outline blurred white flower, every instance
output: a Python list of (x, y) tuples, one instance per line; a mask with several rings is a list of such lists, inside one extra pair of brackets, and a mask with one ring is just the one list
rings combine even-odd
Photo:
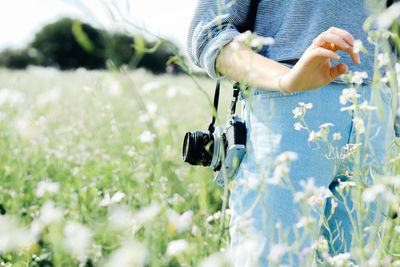
[(360, 109), (363, 110), (376, 110), (377, 108), (373, 106), (371, 106), (369, 105), (367, 100), (366, 100), (361, 104), (360, 105)]
[(364, 49), (364, 48), (363, 44), (361, 40), (355, 40), (353, 44), (353, 51), (354, 53), (358, 53)]
[(155, 102), (151, 101), (146, 101), (145, 105), (148, 112), (151, 113), (156, 113), (158, 109), (158, 105)]
[(355, 100), (355, 98), (361, 97), (359, 96), (361, 95), (357, 94), (357, 90), (354, 88), (345, 88), (345, 90), (344, 88), (340, 97), (340, 102), (342, 105), (346, 104), (347, 101), (349, 101), (351, 102)]
[(308, 142), (318, 141), (320, 136), (319, 132), (315, 132), (313, 129), (309, 134)]
[(193, 215), (193, 211), (189, 210), (180, 215), (174, 210), (171, 209), (167, 210), (167, 216), (170, 224), (171, 223), (176, 228), (179, 233), (189, 230), (192, 220)]
[(36, 195), (37, 197), (41, 197), (45, 195), (46, 193), (50, 194), (54, 194), (58, 193), (60, 185), (56, 182), (46, 181), (40, 181), (37, 186), (36, 193)]
[(268, 258), (272, 263), (277, 264), (281, 261), (282, 258), (288, 250), (288, 249), (287, 245), (283, 244), (275, 244), (271, 246), (268, 256)]
[(274, 44), (274, 39), (271, 37), (256, 36), (251, 42), (250, 45), (255, 48), (264, 46), (265, 45), (270, 45)]
[(122, 191), (117, 191), (110, 199), (110, 195), (107, 191), (105, 194), (105, 195), (104, 199), (99, 202), (99, 206), (108, 206), (119, 203), (125, 196), (125, 193), (121, 192)]
[(325, 123), (321, 125), (320, 124), (319, 128), (325, 128), (331, 127), (335, 126), (331, 123)]
[(146, 207), (142, 207), (135, 215), (135, 221), (140, 225), (142, 225), (154, 219), (160, 212), (162, 207), (161, 204), (157, 203), (152, 203), (152, 204)]
[(333, 140), (340, 140), (342, 138), (340, 132), (336, 132), (338, 133), (334, 133), (333, 136)]
[(235, 37), (234, 38), (235, 41), (240, 42), (246, 41), (251, 35), (251, 31), (247, 31), (243, 33), (242, 33), (239, 35), (238, 35)]
[(180, 254), (188, 249), (189, 245), (189, 244), (186, 240), (182, 239), (178, 239), (180, 240), (174, 240), (168, 243), (166, 254), (168, 256), (175, 256)]
[(149, 130), (145, 130), (142, 134), (138, 136), (139, 141), (143, 143), (149, 143), (153, 142), (154, 138), (155, 140), (156, 135), (152, 133)]
[(58, 87), (51, 90), (45, 92), (41, 94), (37, 97), (37, 101), (38, 105), (43, 106), (44, 106), (48, 104), (55, 103), (59, 100), (61, 95), (60, 88), (59, 89)]
[(146, 94), (149, 93), (155, 89), (157, 89), (161, 87), (162, 85), (161, 83), (157, 81), (152, 81), (154, 82), (149, 82), (144, 85), (141, 91), (142, 94)]
[(149, 121), (150, 119), (149, 115), (146, 113), (142, 113), (144, 114), (140, 114), (138, 120), (140, 121), (138, 122), (144, 123)]
[(294, 127), (294, 129), (298, 131), (302, 129), (303, 128), (305, 127), (299, 122), (297, 122), (293, 125)]
[(236, 266), (257, 266), (259, 259), (263, 252), (265, 244), (265, 237), (261, 235), (257, 235), (256, 233), (251, 233), (245, 232), (243, 235), (243, 239), (238, 244), (231, 247), (230, 250), (229, 255), (234, 262)]
[(344, 266), (348, 261), (351, 257), (351, 253), (347, 252), (348, 253), (341, 253), (332, 257), (328, 259), (328, 262), (334, 266), (340, 267), (338, 266)]
[(299, 107), (297, 107), (291, 112), (294, 114), (294, 118), (301, 118), (301, 117), (303, 114), (303, 109)]
[(134, 216), (132, 212), (126, 208), (120, 206), (116, 206), (109, 209), (108, 214), (108, 220), (110, 224), (111, 227), (115, 229), (120, 230), (128, 228), (133, 226), (134, 220)]
[(24, 101), (24, 97), (23, 93), (12, 89), (4, 88), (2, 89), (0, 89), (0, 107), (5, 106), (3, 105), (8, 105), (12, 107), (16, 107), (15, 106), (23, 103)]
[(351, 82), (355, 84), (360, 85), (363, 83), (363, 80), (368, 78), (368, 73), (366, 72), (359, 72), (355, 71), (351, 79)]
[(355, 127), (358, 133), (361, 134), (365, 133), (366, 129), (365, 128), (364, 121), (359, 117), (355, 117), (353, 120)]
[(377, 23), (378, 28), (383, 29), (388, 29), (392, 24), (392, 23), (400, 17), (400, 3), (395, 3), (393, 4), (379, 15), (376, 20), (376, 25)]
[(378, 67), (382, 67), (386, 65), (390, 62), (389, 54), (387, 53), (379, 53), (377, 57), (378, 61)]
[(14, 251), (18, 251), (27, 248), (32, 245), (36, 242), (35, 236), (26, 228), (18, 227), (18, 223), (17, 218), (9, 215), (0, 215), (0, 254), (5, 254), (3, 253)]
[(230, 255), (226, 254), (228, 253), (223, 253), (219, 252), (211, 255), (206, 258), (200, 263), (199, 267), (222, 267), (231, 266)]
[(290, 151), (286, 151), (277, 156), (276, 161), (279, 163), (283, 162), (287, 162), (294, 161), (298, 159), (298, 154), (296, 152)]
[(86, 226), (74, 221), (68, 221), (65, 226), (63, 232), (65, 236), (64, 244), (67, 250), (75, 257), (80, 260), (86, 260), (89, 252), (90, 245), (93, 235), (92, 231)]
[(171, 86), (167, 88), (166, 94), (167, 98), (171, 99), (172, 98), (176, 96), (178, 90), (177, 87)]
[(56, 223), (62, 220), (63, 216), (63, 210), (60, 208), (55, 207), (54, 202), (52, 201), (47, 201), (43, 206), (40, 213), (40, 219), (39, 219), (44, 225), (48, 225), (52, 223)]
[(375, 201), (378, 194), (384, 193), (385, 191), (385, 186), (382, 184), (376, 184), (372, 186), (365, 189), (363, 193), (362, 194), (362, 199), (366, 202), (370, 203)]
[(312, 103), (308, 103), (300, 102), (298, 103), (300, 107), (301, 106), (305, 107), (305, 109), (312, 109), (313, 108), (313, 104)]
[(129, 241), (121, 246), (120, 248), (116, 250), (111, 254), (109, 259), (105, 266), (106, 267), (139, 267), (146, 266), (149, 260), (149, 253), (147, 249), (141, 243), (134, 241)]
[(338, 205), (338, 204), (332, 197), (331, 202), (331, 214), (334, 214), (335, 210)]
[(298, 228), (305, 228), (309, 225), (314, 223), (315, 221), (315, 219), (311, 217), (303, 217), (305, 216), (301, 217), (297, 223), (296, 223), (295, 227)]

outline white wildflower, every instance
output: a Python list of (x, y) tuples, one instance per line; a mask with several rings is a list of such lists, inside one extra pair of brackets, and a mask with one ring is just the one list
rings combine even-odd
[(378, 67), (382, 67), (386, 65), (390, 62), (389, 54), (387, 53), (379, 53), (377, 57), (378, 61)]
[(281, 244), (276, 244), (271, 246), (268, 256), (268, 258), (271, 262), (275, 264), (279, 263), (284, 255), (288, 250), (288, 249), (287, 245)]
[(0, 89), (0, 107), (5, 106), (3, 105), (8, 105), (12, 107), (16, 107), (15, 106), (23, 103), (24, 101), (24, 95), (20, 92), (12, 89), (4, 88), (2, 89)]
[(63, 210), (54, 206), (54, 202), (52, 201), (47, 201), (43, 206), (40, 213), (40, 220), (44, 225), (48, 225), (52, 223), (56, 223), (62, 220), (63, 216)]
[(168, 243), (166, 254), (168, 256), (176, 256), (182, 253), (188, 249), (189, 245), (189, 244), (186, 240), (182, 239), (178, 239), (180, 240), (174, 240)]
[(35, 243), (35, 238), (33, 234), (26, 228), (18, 227), (18, 223), (17, 218), (9, 215), (0, 215), (0, 254), (5, 254), (3, 253), (14, 251), (18, 251), (27, 248)]
[(353, 121), (355, 125), (355, 127), (358, 133), (361, 134), (365, 133), (366, 129), (365, 128), (364, 121), (359, 117), (355, 117), (353, 120)]
[(140, 225), (142, 225), (154, 219), (160, 213), (161, 209), (162, 206), (158, 203), (152, 203), (151, 205), (146, 207), (142, 207), (135, 215), (135, 221)]
[(155, 140), (156, 135), (152, 133), (149, 130), (145, 130), (142, 134), (138, 136), (139, 141), (143, 143), (149, 143), (153, 142), (154, 138)]
[(363, 83), (363, 80), (368, 78), (368, 76), (367, 72), (359, 72), (355, 71), (351, 79), (351, 82), (355, 84), (360, 85)]
[(276, 161), (279, 162), (285, 162), (294, 161), (298, 159), (298, 154), (296, 152), (290, 151), (285, 151), (277, 156)]
[(317, 133), (313, 130), (309, 133), (308, 143), (309, 142), (320, 140), (317, 138), (321, 135), (318, 133)]
[(65, 236), (64, 243), (67, 250), (75, 257), (80, 260), (84, 260), (87, 258), (91, 242), (93, 235), (92, 231), (86, 226), (74, 221), (68, 221), (63, 231)]
[(142, 94), (146, 94), (149, 93), (155, 89), (157, 89), (161, 87), (162, 85), (161, 83), (157, 81), (153, 81), (153, 82), (146, 83), (143, 87), (141, 91)]
[(315, 221), (315, 219), (311, 217), (301, 217), (297, 223), (296, 223), (295, 227), (298, 228), (305, 228), (309, 225), (314, 223)]
[(126, 229), (133, 226), (134, 218), (134, 216), (132, 212), (126, 208), (120, 206), (116, 206), (109, 209), (108, 214), (108, 220), (110, 224), (111, 227), (118, 230), (121, 229)]
[(234, 40), (236, 40), (238, 42), (242, 42), (247, 40), (251, 35), (251, 31), (247, 31), (243, 33), (242, 33), (234, 38)]
[(158, 106), (155, 102), (151, 101), (147, 101), (145, 104), (146, 108), (149, 113), (156, 113), (158, 108)]
[(334, 133), (333, 136), (333, 140), (340, 140), (342, 138), (340, 132), (336, 132), (338, 133)]
[(149, 259), (149, 253), (147, 249), (141, 243), (134, 241), (129, 241), (121, 246), (120, 248), (112, 252), (108, 261), (105, 265), (105, 267), (116, 267), (114, 266), (123, 267), (133, 267), (131, 266), (139, 267), (143, 267), (148, 265)]
[(348, 261), (351, 257), (351, 253), (347, 252), (348, 253), (341, 253), (332, 257), (327, 261), (334, 266), (344, 266)]
[(211, 267), (209, 266), (216, 267), (223, 267), (230, 266), (230, 260), (228, 256), (224, 253), (215, 253), (206, 258), (200, 263), (199, 267)]
[(366, 202), (372, 202), (376, 200), (377, 195), (385, 192), (385, 186), (382, 184), (376, 184), (372, 186), (364, 190), (364, 191), (362, 194), (362, 199)]
[(167, 210), (167, 216), (170, 224), (171, 224), (176, 228), (179, 233), (189, 230), (192, 220), (193, 215), (193, 211), (189, 210), (180, 215), (174, 210), (171, 209)]
[(99, 202), (99, 206), (108, 206), (119, 203), (125, 196), (124, 192), (118, 191), (110, 198), (110, 194), (107, 192), (106, 191), (104, 199)]
[(361, 104), (360, 105), (360, 109), (363, 110), (376, 110), (377, 108), (373, 106), (371, 106), (369, 105), (367, 100), (366, 100)]
[(292, 111), (294, 115), (294, 118), (301, 118), (301, 117), (303, 114), (303, 109), (299, 107), (297, 107)]
[(334, 126), (332, 123), (325, 123), (321, 125), (320, 124), (319, 128), (326, 128)]
[(346, 104), (347, 101), (354, 101), (356, 97), (357, 98), (361, 96), (358, 93), (357, 95), (357, 90), (354, 88), (346, 88), (342, 90), (342, 93), (340, 97), (340, 102), (342, 105)]
[(171, 99), (171, 98), (175, 97), (175, 94), (176, 96), (178, 90), (177, 87), (171, 86), (167, 88), (166, 94), (167, 98)]
[(299, 122), (297, 122), (293, 125), (295, 130), (299, 131), (303, 128), (305, 127)]
[(54, 194), (58, 193), (60, 187), (59, 183), (55, 182), (47, 181), (40, 181), (37, 186), (36, 192), (36, 196), (38, 197), (42, 197), (43, 196), (47, 193), (50, 194)]
[(400, 17), (400, 3), (395, 3), (390, 6), (390, 7), (386, 9), (377, 17), (376, 22), (378, 28), (383, 29), (388, 29), (392, 24), (392, 23)]
[(365, 49), (361, 40), (355, 40), (353, 44), (353, 52), (357, 54), (358, 53), (364, 49)]

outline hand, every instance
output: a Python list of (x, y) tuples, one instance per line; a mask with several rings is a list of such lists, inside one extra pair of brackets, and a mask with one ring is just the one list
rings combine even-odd
[(330, 63), (330, 59), (339, 61), (340, 57), (336, 52), (338, 50), (345, 50), (351, 57), (355, 64), (359, 64), (360, 62), (359, 54), (353, 52), (354, 37), (350, 33), (342, 29), (331, 27), (330, 29), (322, 33), (314, 40), (312, 45), (306, 50), (294, 67), (284, 74), (279, 77), (278, 83), (280, 90), (286, 93), (291, 93), (297, 91), (304, 91), (317, 89), (326, 85), (348, 71), (346, 64), (342, 63), (332, 67)]

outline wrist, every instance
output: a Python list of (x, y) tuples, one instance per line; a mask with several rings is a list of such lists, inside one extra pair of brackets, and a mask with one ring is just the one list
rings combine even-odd
[(285, 94), (292, 94), (293, 92), (287, 89), (283, 83), (282, 85), (282, 81), (286, 73), (278, 76), (277, 85), (279, 91)]

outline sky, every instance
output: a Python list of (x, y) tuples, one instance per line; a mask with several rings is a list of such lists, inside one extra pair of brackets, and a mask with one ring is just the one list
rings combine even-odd
[(33, 39), (35, 33), (48, 23), (56, 21), (58, 18), (65, 17), (79, 18), (98, 27), (135, 33), (137, 29), (130, 25), (135, 25), (140, 26), (148, 30), (152, 33), (169, 39), (184, 48), (186, 40), (186, 34), (197, 0), (0, 0), (0, 50), (6, 47), (17, 48), (22, 48)]

